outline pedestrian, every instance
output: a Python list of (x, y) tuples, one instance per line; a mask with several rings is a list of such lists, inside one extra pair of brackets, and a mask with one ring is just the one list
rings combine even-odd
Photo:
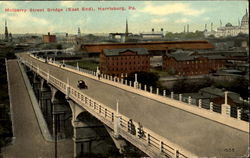
[(128, 124), (128, 132), (131, 133), (132, 120), (133, 119), (129, 119)]
[(138, 126), (138, 136), (139, 138), (143, 138), (144, 136), (143, 126), (142, 126), (140, 122), (138, 124), (139, 128)]

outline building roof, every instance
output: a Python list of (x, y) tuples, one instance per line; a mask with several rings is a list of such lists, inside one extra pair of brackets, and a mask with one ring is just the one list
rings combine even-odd
[(248, 23), (249, 19), (248, 15), (249, 17), (247, 9), (246, 12), (244, 16), (243, 16), (241, 21), (242, 25), (244, 22)]
[[(199, 93), (200, 92), (201, 94), (201, 92), (204, 94), (201, 95), (207, 95), (205, 94), (204, 93), (210, 94), (208, 95), (212, 95), (216, 97), (220, 96), (223, 97), (225, 96), (225, 90), (213, 87), (208, 87), (200, 89)], [(228, 92), (228, 97), (229, 97), (236, 103), (240, 103), (240, 94), (229, 91)]]
[(104, 54), (107, 56), (117, 56), (124, 52), (131, 51), (129, 52), (134, 52), (138, 55), (147, 55), (149, 54), (147, 50), (144, 48), (125, 48), (121, 49), (103, 49)]
[(215, 59), (225, 59), (227, 58), (219, 54), (205, 55), (198, 54), (194, 52), (188, 51), (184, 51), (186, 52), (176, 52), (171, 54), (167, 53), (166, 55), (169, 57), (173, 58), (178, 61), (183, 61), (194, 60), (200, 58)]
[(169, 49), (211, 49), (215, 47), (212, 44), (207, 41), (201, 40), (197, 40), (199, 41), (155, 41), (147, 42), (123, 43), (119, 43), (93, 44), (85, 44), (81, 45), (81, 50), (90, 53), (100, 53), (104, 50), (102, 49), (112, 49), (131, 48), (144, 48), (148, 50), (149, 51), (165, 51)]

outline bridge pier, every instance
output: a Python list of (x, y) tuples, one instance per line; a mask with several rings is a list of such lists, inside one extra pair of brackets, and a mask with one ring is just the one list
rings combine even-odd
[(107, 143), (107, 138), (110, 139), (110, 138), (106, 130), (104, 125), (79, 105), (70, 99), (67, 100), (70, 106), (72, 113), (72, 118), (71, 122), (73, 127), (73, 138), (72, 138), (74, 142), (74, 157), (76, 157), (80, 155), (97, 154), (104, 154), (108, 153), (111, 148), (113, 148), (113, 144), (110, 144), (111, 141)]
[[(71, 117), (71, 113), (70, 109), (67, 105), (68, 103), (66, 99), (66, 96), (55, 88), (53, 86), (49, 85), (49, 86), (51, 90), (51, 97), (52, 115), (52, 129), (54, 138), (56, 135), (57, 137), (57, 139), (65, 139), (69, 134), (73, 132), (72, 131), (69, 133), (68, 129), (72, 130), (72, 128), (68, 128), (68, 126), (66, 127), (67, 122), (68, 120), (67, 118)], [(58, 134), (55, 133), (55, 128), (57, 128), (57, 130)]]
[(52, 112), (51, 97), (51, 91), (50, 93), (49, 89), (47, 89), (43, 87), (43, 88), (40, 89), (40, 96), (38, 101), (39, 103), (39, 105), (42, 111), (46, 118), (47, 116), (48, 118), (49, 113), (51, 117), (52, 116)]
[(36, 96), (38, 99), (38, 101), (40, 96), (39, 91), (40, 87), (40, 83), (37, 79), (37, 74), (35, 73), (33, 73), (32, 87)]

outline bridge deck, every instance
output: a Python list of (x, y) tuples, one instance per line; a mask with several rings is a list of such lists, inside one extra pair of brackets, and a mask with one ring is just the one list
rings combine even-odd
[[(12, 100), (10, 100), (12, 104), (13, 109), (14, 129), (15, 127), (14, 135), (16, 138), (13, 145), (9, 146), (3, 150), (3, 156), (7, 158), (34, 158), (43, 157), (50, 158), (54, 157), (54, 143), (52, 143), (45, 141), (42, 135), (34, 112), (32, 106), (30, 98), (24, 82), (17, 61), (13, 60), (14, 61), (8, 61), (8, 67), (10, 87), (10, 91)], [(58, 156), (64, 158), (68, 158), (73, 157), (73, 148), (68, 147), (73, 145), (72, 139), (68, 139), (68, 140), (58, 143)]]
[[(154, 100), (124, 90), (104, 83), (100, 81), (91, 79), (59, 68), (54, 66), (43, 63), (32, 58), (27, 55), (22, 55), (22, 57), (32, 61), (34, 65), (37, 65), (44, 70), (49, 70), (50, 74), (67, 83), (67, 76), (70, 81), (70, 85), (76, 88), (78, 80), (83, 79), (88, 86), (88, 90), (83, 90), (85, 94), (104, 104), (109, 106), (115, 110), (116, 99), (119, 99), (119, 112), (128, 117), (138, 122), (140, 122), (146, 127), (158, 134), (194, 153), (199, 156), (221, 156), (225, 157), (232, 156), (241, 156), (247, 154), (248, 142), (248, 133), (224, 125), (219, 123), (193, 114), (173, 107), (167, 104), (163, 104)], [(228, 152), (229, 148), (234, 150), (232, 152)]]

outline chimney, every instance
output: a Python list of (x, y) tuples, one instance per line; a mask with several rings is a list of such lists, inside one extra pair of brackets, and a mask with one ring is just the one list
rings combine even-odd
[(49, 37), (50, 36), (50, 32), (48, 32)]
[(154, 32), (154, 28), (152, 28), (152, 32)]
[(162, 33), (164, 31), (162, 27), (161, 30)]

